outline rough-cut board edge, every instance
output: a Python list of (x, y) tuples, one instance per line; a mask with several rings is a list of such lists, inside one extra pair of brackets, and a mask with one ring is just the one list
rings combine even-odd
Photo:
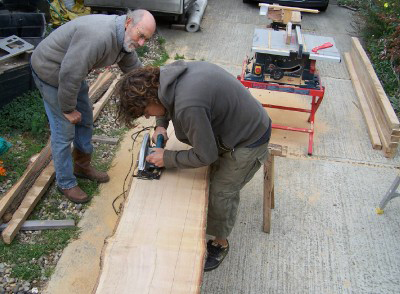
[[(39, 230), (60, 229), (71, 228), (75, 227), (75, 221), (72, 219), (67, 219), (63, 220), (29, 220), (24, 222), (20, 228), (21, 231), (35, 231)], [(4, 230), (7, 227), (8, 223), (0, 225), (0, 231)]]
[(51, 152), (50, 141), (49, 143), (44, 147), (40, 153), (36, 158), (27, 168), (24, 173), (17, 182), (17, 183), (13, 185), (9, 191), (0, 199), (0, 218), (1, 218), (9, 206), (14, 200), (22, 190), (26, 188), (27, 183), (29, 183), (43, 167), (51, 157)]
[[(120, 222), (121, 221), (121, 217), (124, 212), (124, 206), (127, 204), (125, 203), (121, 211), (120, 217), (118, 219), (114, 228), (113, 234), (105, 240), (104, 244), (100, 258), (100, 272), (95, 285), (92, 291), (92, 294), (96, 294), (100, 283), (101, 277), (106, 265), (105, 262), (105, 257), (111, 249), (112, 244)], [(201, 274), (198, 277), (197, 283), (199, 286), (197, 289), (196, 293), (200, 293), (200, 289), (203, 278), (203, 270), (200, 271)], [(171, 142), (171, 138), (175, 137), (173, 128), (171, 124), (167, 131), (168, 133), (168, 137), (170, 138), (169, 142)], [(132, 191), (139, 180), (134, 178), (131, 183), (129, 190)], [(201, 254), (201, 259), (204, 263), (206, 252), (204, 245), (203, 250), (200, 254)], [(208, 198), (206, 195), (205, 204), (205, 211), (207, 211), (208, 202)], [(203, 217), (202, 227), (206, 227), (206, 217)], [(206, 181), (205, 193), (208, 194), (208, 181)], [(209, 177), (209, 170), (208, 168), (205, 177), (207, 180)], [(279, 150), (280, 145), (276, 145), (277, 147), (278, 153), (282, 153), (282, 149)], [(205, 241), (205, 230), (203, 233), (203, 238)], [(283, 155), (285, 151), (283, 147)], [(170, 150), (175, 150), (174, 148)], [(204, 265), (202, 264), (202, 269)]]
[(377, 97), (380, 104), (385, 111), (384, 112), (387, 119), (393, 129), (397, 129), (400, 127), (400, 123), (383, 88), (378, 78), (368, 57), (361, 45), (358, 38), (352, 36), (352, 47), (358, 54), (362, 62), (367, 69), (370, 80), (369, 82), (374, 86), (374, 93)]
[(53, 162), (51, 162), (42, 172), (36, 180), (34, 185), (30, 188), (18, 209), (14, 214), (8, 225), (4, 230), (2, 234), (3, 239), (6, 244), (10, 244), (22, 225), (29, 215), (37, 203), (41, 198), (43, 194), (44, 194), (54, 178), (55, 174)]
[(382, 146), (381, 141), (370, 110), (363, 92), (358, 78), (355, 71), (354, 66), (351, 60), (350, 54), (348, 52), (344, 53), (346, 63), (353, 85), (355, 91), (358, 98), (362, 114), (367, 125), (367, 128), (373, 149), (377, 150), (381, 150)]
[(102, 97), (102, 98), (97, 101), (93, 106), (93, 119), (96, 120), (101, 110), (112, 96), (115, 90), (115, 86), (118, 81), (121, 77), (120, 74), (113, 82), (110, 86), (107, 91)]

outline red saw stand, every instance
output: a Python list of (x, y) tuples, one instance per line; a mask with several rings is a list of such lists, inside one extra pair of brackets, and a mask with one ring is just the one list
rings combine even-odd
[(246, 64), (244, 61), (242, 72), (237, 78), (245, 87), (250, 88), (261, 89), (273, 91), (277, 91), (302, 95), (312, 96), (311, 109), (297, 108), (278, 105), (267, 104), (263, 104), (262, 103), (263, 107), (274, 108), (290, 111), (310, 113), (308, 120), (310, 124), (310, 128), (301, 128), (290, 126), (286, 126), (272, 123), (272, 128), (290, 131), (309, 133), (308, 153), (311, 157), (313, 150), (314, 126), (315, 118), (315, 114), (323, 100), (325, 89), (322, 85), (317, 88), (306, 88), (297, 86), (289, 85), (285, 85), (276, 83), (268, 82), (258, 82), (244, 79)]

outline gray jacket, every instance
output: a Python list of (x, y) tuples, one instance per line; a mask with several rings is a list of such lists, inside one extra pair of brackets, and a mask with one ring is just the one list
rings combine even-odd
[(62, 111), (66, 112), (75, 110), (77, 99), (77, 95), (81, 86), (81, 82), (85, 79), (90, 70), (107, 66), (117, 63), (123, 72), (127, 72), (142, 65), (136, 53), (122, 53), (124, 34), (124, 23), (127, 16), (105, 15), (89, 15), (80, 17), (65, 24), (55, 30), (37, 46), (32, 55), (31, 62), (33, 69), (40, 79), (49, 84), (58, 88), (58, 98)]
[(158, 91), (159, 99), (167, 111), (167, 116), (157, 118), (157, 126), (168, 127), (168, 121), (172, 119), (177, 139), (192, 146), (192, 149), (179, 151), (164, 150), (164, 164), (166, 168), (176, 167), (181, 168), (189, 168), (206, 166), (217, 160), (219, 151), (247, 146), (256, 142), (266, 133), (270, 126), (270, 119), (264, 108), (236, 78), (221, 68), (213, 64), (205, 62), (190, 62), (178, 61), (160, 68), (160, 86)]

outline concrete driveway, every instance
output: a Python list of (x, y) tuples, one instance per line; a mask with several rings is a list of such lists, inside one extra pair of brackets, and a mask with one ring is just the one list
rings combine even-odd
[[(390, 201), (383, 215), (376, 215), (375, 209), (397, 174), (400, 160), (398, 155), (393, 159), (386, 159), (381, 152), (372, 149), (350, 78), (344, 63), (319, 62), (317, 66), (326, 89), (325, 98), (317, 114), (313, 157), (307, 156), (307, 135), (273, 130), (272, 142), (285, 144), (289, 147), (288, 158), (276, 158), (275, 174), (275, 208), (272, 214), (272, 226), (270, 235), (262, 232), (262, 175), (260, 171), (244, 189), (237, 223), (230, 239), (231, 249), (226, 259), (218, 269), (205, 274), (201, 293), (400, 293), (400, 199)], [(166, 39), (167, 50), (172, 58), (177, 54), (184, 55), (186, 59), (204, 60), (218, 64), (235, 75), (239, 74), (243, 58), (249, 53), (254, 29), (268, 24), (267, 18), (258, 15), (257, 5), (243, 4), (241, 0), (210, 0), (200, 30), (197, 34), (173, 30), (160, 26), (159, 31)], [(353, 12), (337, 6), (333, 0), (325, 13), (303, 15), (302, 32), (333, 37), (339, 50), (343, 53), (350, 50), (350, 37), (355, 35), (352, 25)], [(293, 114), (282, 111), (274, 116), (278, 119), (291, 119)]]

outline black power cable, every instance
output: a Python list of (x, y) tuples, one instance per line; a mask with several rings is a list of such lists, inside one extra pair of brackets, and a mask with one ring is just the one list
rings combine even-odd
[[(134, 161), (134, 156), (133, 151), (131, 157), (131, 162), (129, 170), (125, 178), (123, 185), (123, 192), (120, 194), (113, 200), (112, 205), (113, 208), (115, 213), (118, 215), (121, 213), (122, 207), (122, 201), (120, 205), (119, 204), (118, 210), (115, 206), (115, 203), (122, 195), (124, 200), (126, 199), (126, 194), (127, 190), (125, 189), (126, 183), (127, 180), (130, 173), (131, 173)], [(138, 137), (142, 132), (147, 131), (155, 128), (152, 126), (148, 127), (145, 127), (142, 129), (133, 133), (131, 136), (132, 140), (132, 143), (131, 150), (133, 150), (134, 145)], [(135, 168), (133, 169), (136, 169), (136, 165)]]

